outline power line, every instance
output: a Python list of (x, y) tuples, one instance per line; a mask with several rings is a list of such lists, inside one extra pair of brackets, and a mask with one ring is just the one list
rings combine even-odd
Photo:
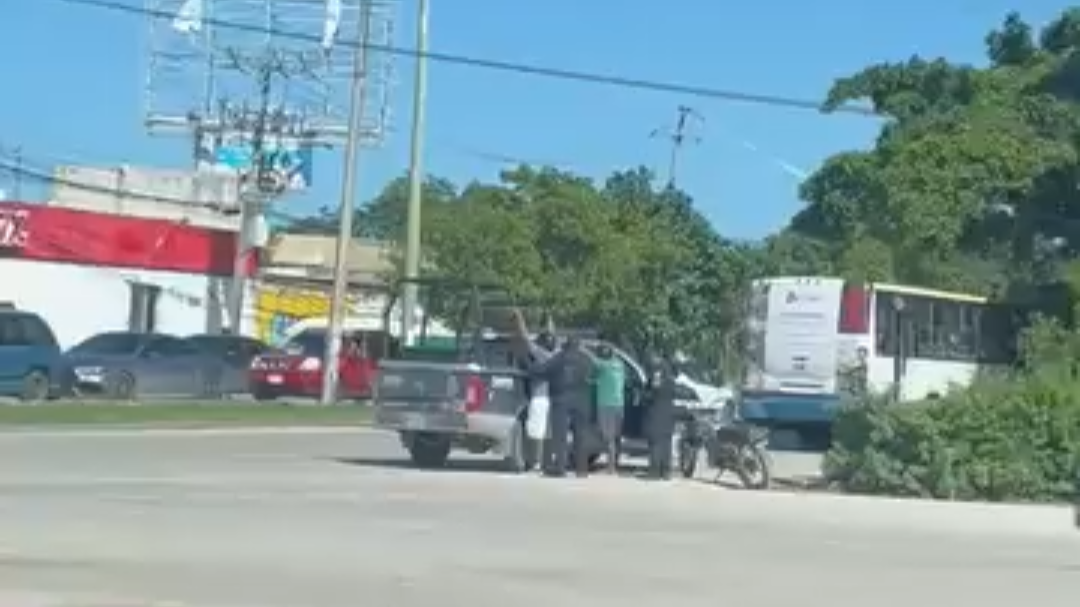
[[(77, 191), (121, 197), (125, 199), (191, 208), (221, 210), (211, 205), (190, 199), (160, 195), (134, 189), (113, 188), (95, 184), (82, 182), (59, 176), (47, 169), (35, 168), (47, 163), (29, 160), (24, 154), (16, 160), (1, 152), (5, 149), (0, 143), (0, 174), (7, 175), (21, 183), (24, 179), (29, 182), (50, 185), (60, 185)], [(549, 164), (553, 166), (568, 167), (567, 163), (558, 164), (541, 162), (534, 159), (521, 158), (507, 153), (481, 151), (470, 148), (453, 146), (455, 153), (476, 158), (482, 161), (498, 164), (531, 165)], [(267, 208), (264, 213), (272, 218), (281, 220), (291, 225), (300, 225), (318, 218), (317, 215), (302, 216), (289, 214), (278, 210)], [(12, 193), (9, 198), (20, 201), (20, 197)]]
[[(97, 185), (60, 177), (45, 170), (31, 168), (25, 161), (18, 163), (0, 160), (0, 171), (49, 185), (61, 185), (78, 191), (122, 197), (126, 199), (180, 206), (187, 208), (215, 209), (211, 205), (188, 199), (153, 194), (132, 189), (111, 188), (106, 186)], [(310, 217), (299, 217), (286, 214), (279, 211), (268, 210), (268, 214), (295, 223), (306, 221)]]
[[(684, 95), (701, 98), (816, 111), (821, 112), (821, 102), (785, 97), (719, 89), (698, 85), (674, 83), (607, 74), (601, 74), (438, 52), (426, 51), (370, 42), (341, 42), (342, 45), (355, 47), (362, 44), (368, 50), (409, 58), (424, 58), (438, 62), (546, 78)], [(314, 46), (322, 43), (321, 35), (272, 28), (205, 17), (204, 25), (250, 33), (271, 34), (276, 37), (311, 42)], [(111, 0), (32, 0), (36, 2), (50, 1), (160, 19), (172, 19), (176, 16), (170, 12), (134, 6)], [(870, 108), (843, 104), (829, 113), (841, 113), (880, 118), (879, 113)]]

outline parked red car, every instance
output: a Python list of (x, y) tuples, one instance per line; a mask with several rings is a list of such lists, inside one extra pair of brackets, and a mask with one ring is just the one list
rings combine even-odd
[[(271, 400), (283, 397), (306, 398), (318, 398), (321, 394), (327, 334), (324, 329), (308, 329), (295, 336), (280, 349), (264, 353), (252, 361), (249, 376), (251, 393), (258, 400)], [(376, 369), (376, 356), (366, 348), (367, 336), (359, 332), (345, 335), (338, 362), (339, 374), (339, 400), (366, 399), (370, 397)]]

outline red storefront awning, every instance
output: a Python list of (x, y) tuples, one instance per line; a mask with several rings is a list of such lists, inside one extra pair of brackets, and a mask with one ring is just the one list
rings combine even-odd
[[(237, 239), (235, 233), (188, 225), (175, 221), (124, 216), (17, 202), (0, 202), (0, 256), (30, 260), (133, 269), (140, 269), (223, 276), (232, 276)], [(248, 273), (252, 276), (257, 268), (257, 255), (251, 255), (248, 261)]]

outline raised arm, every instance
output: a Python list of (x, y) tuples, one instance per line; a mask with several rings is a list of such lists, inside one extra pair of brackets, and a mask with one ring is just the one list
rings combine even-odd
[(522, 313), (519, 308), (514, 308), (511, 313), (513, 324), (513, 340), (514, 348), (518, 353), (519, 356), (529, 356), (537, 358), (533, 351), (534, 346), (528, 336), (528, 330)]
[(565, 355), (561, 352), (553, 354), (544, 349), (534, 345), (530, 341), (530, 346), (537, 349), (542, 355), (542, 357), (536, 357), (528, 370), (529, 375), (536, 378), (547, 380), (557, 373), (565, 362)]

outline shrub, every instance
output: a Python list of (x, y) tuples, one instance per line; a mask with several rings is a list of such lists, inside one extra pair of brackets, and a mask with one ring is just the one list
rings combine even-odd
[(833, 446), (825, 460), (825, 476), (846, 491), (869, 494), (985, 501), (1055, 501), (1069, 497), (1074, 489), (1080, 452), (1080, 383), (1073, 353), (1079, 352), (1080, 338), (1045, 323), (1032, 329), (1026, 346), (1027, 358), (1025, 370), (1007, 374), (981, 376), (969, 389), (953, 391), (937, 401), (897, 404), (874, 398), (842, 409), (833, 428)]

